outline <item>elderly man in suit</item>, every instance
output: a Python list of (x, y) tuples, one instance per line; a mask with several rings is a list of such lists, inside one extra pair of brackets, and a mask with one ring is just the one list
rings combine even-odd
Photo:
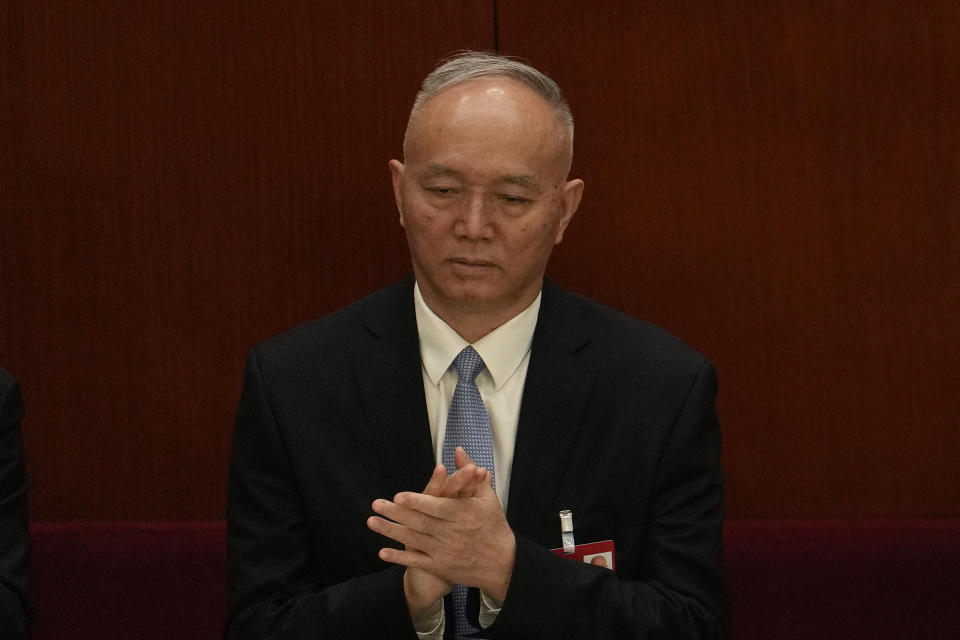
[[(725, 607), (719, 569), (723, 509), (719, 427), (714, 408), (716, 377), (711, 363), (666, 332), (564, 290), (543, 276), (553, 247), (561, 241), (582, 196), (583, 181), (567, 179), (572, 160), (573, 118), (555, 82), (528, 65), (497, 55), (468, 52), (447, 60), (426, 78), (410, 113), (402, 161), (390, 161), (395, 198), (411, 254), (414, 275), (339, 311), (269, 340), (251, 350), (235, 430), (229, 489), (230, 638), (723, 638)], [(571, 510), (574, 540), (562, 538), (559, 511)], [(583, 548), (603, 550), (584, 557)]]

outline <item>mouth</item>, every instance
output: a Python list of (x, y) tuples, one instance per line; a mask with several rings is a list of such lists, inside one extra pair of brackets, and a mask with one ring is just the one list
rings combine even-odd
[(450, 262), (469, 266), (495, 266), (492, 262), (479, 259), (471, 258), (463, 258), (455, 257), (450, 259)]
[(461, 273), (477, 273), (497, 267), (493, 262), (480, 259), (472, 258), (455, 257), (448, 260), (455, 270)]

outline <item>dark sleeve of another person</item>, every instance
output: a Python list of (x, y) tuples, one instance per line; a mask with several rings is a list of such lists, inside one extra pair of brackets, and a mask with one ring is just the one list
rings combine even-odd
[(0, 637), (14, 640), (27, 639), (26, 616), (27, 556), (29, 535), (27, 525), (27, 491), (28, 487), (20, 422), (24, 413), (19, 383), (0, 367)]

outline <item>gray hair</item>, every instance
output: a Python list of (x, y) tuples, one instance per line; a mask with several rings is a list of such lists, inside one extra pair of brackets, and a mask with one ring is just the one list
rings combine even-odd
[[(573, 117), (569, 106), (556, 82), (545, 74), (531, 66), (520, 61), (494, 52), (481, 52), (465, 50), (457, 53), (445, 60), (425, 78), (415, 99), (410, 115), (410, 121), (422, 106), (433, 97), (450, 88), (479, 78), (496, 76), (509, 78), (525, 86), (544, 99), (553, 109), (558, 122), (566, 132), (571, 158), (574, 129)], [(406, 134), (403, 146), (406, 146)]]

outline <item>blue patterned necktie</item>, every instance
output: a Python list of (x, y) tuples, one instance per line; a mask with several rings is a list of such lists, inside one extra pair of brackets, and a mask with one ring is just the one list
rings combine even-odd
[[(478, 466), (487, 469), (495, 482), (494, 471), (493, 442), (490, 421), (475, 381), (477, 375), (486, 367), (482, 359), (472, 346), (467, 345), (455, 358), (453, 364), (458, 374), (458, 379), (449, 409), (442, 453), (442, 462), (450, 474), (456, 470), (454, 456), (455, 448), (460, 445)], [(460, 639), (478, 630), (466, 618), (467, 586), (455, 584), (452, 593), (455, 618), (455, 638)]]

